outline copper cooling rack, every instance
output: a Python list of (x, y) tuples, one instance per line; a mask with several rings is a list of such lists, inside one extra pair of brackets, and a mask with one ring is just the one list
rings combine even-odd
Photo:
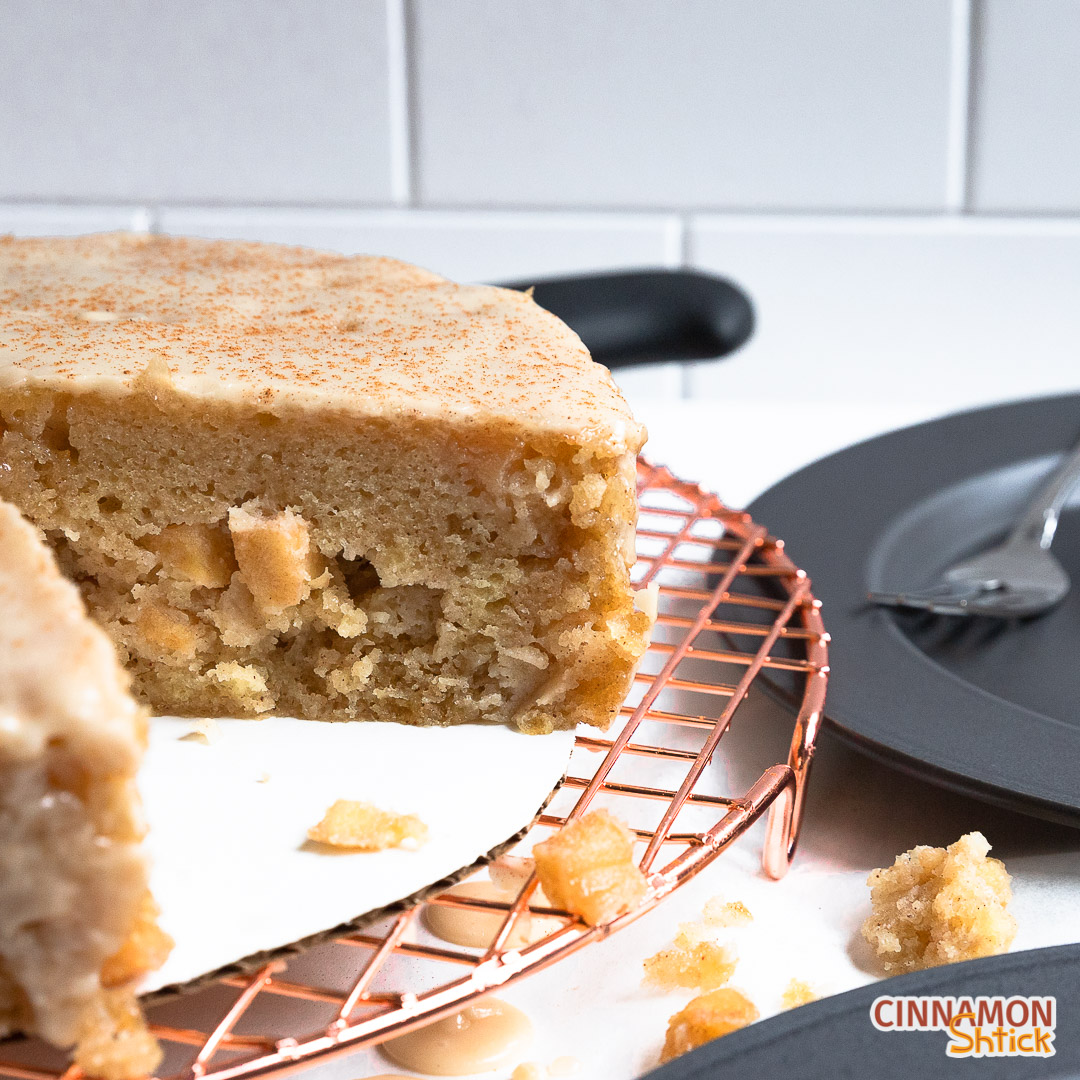
[[(743, 513), (726, 508), (716, 497), (674, 477), (667, 469), (640, 462), (637, 587), (655, 586), (659, 609), (652, 641), (618, 723), (604, 736), (590, 729), (579, 734), (564, 783), (517, 848), (522, 853), (591, 806), (606, 806), (631, 825), (639, 839), (649, 889), (641, 905), (605, 925), (590, 927), (563, 911), (530, 903), (536, 879), (525, 880), (516, 899), (500, 902), (443, 894), (425, 902), (492, 911), (503, 917), (489, 948), (448, 947), (425, 930), (421, 903), (365, 930), (320, 946), (321, 962), (308, 955), (270, 962), (252, 974), (222, 979), (186, 998), (150, 1008), (150, 1021), (167, 1054), (158, 1075), (164, 1080), (233, 1080), (293, 1070), (385, 1040), (455, 1011), (486, 993), (539, 970), (637, 919), (711, 862), (768, 810), (762, 865), (773, 878), (784, 874), (795, 851), (808, 772), (826, 694), (828, 638), (807, 576), (787, 558), (781, 543)], [(741, 791), (723, 790), (728, 777), (709, 763), (753, 685), (780, 678), (799, 704), (787, 761), (771, 765)], [(61, 1055), (25, 1039), (0, 1044), (0, 1076), (24, 1080), (76, 1080), (78, 1073)], [(512, 932), (527, 918), (533, 930), (526, 946), (510, 947)]]

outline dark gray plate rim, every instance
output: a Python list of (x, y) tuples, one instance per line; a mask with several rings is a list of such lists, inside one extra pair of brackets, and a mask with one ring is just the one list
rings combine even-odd
[[(1075, 1077), (1080, 1074), (1080, 1037), (1076, 1023), (1080, 997), (1080, 945), (1075, 944), (1021, 952), (935, 968), (879, 982), (794, 1009), (711, 1042), (649, 1074), (648, 1080), (716, 1080), (726, 1077), (797, 1077), (801, 1080), (928, 1077), (976, 1074), (980, 1077)], [(878, 1032), (869, 1021), (869, 1010), (875, 999), (879, 996), (1055, 996), (1057, 1003), (1055, 1056), (1043, 1059), (989, 1058), (963, 1061), (946, 1058), (947, 1035), (942, 1032)]]
[(1062, 454), (1080, 435), (1080, 393), (977, 409), (889, 433), (825, 457), (781, 481), (747, 507), (752, 516), (785, 541), (787, 553), (811, 578), (830, 637), (830, 681), (826, 710), (828, 723), (857, 749), (908, 773), (1008, 808), (1080, 827), (1080, 728), (1022, 707), (968, 683), (923, 654), (900, 631), (890, 613), (865, 602), (866, 567), (877, 542), (901, 515), (942, 489), (987, 472)]

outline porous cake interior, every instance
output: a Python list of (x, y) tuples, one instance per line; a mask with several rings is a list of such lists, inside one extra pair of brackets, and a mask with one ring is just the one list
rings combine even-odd
[(15, 501), (45, 531), (65, 572), (78, 582), (93, 616), (110, 634), (135, 678), (136, 693), (155, 710), (190, 715), (282, 713), (314, 718), (384, 719), (424, 725), (499, 720), (536, 733), (586, 722), (603, 726), (618, 712), (650, 621), (633, 607), (627, 572), (633, 554), (634, 480), (631, 455), (604, 457), (554, 436), (513, 436), (507, 429), (428, 418), (408, 423), (323, 409), (284, 414), (232, 403), (199, 401), (172, 392), (166, 375), (138, 379), (135, 391), (122, 397), (89, 389), (71, 397), (48, 389), (13, 388), (0, 393), (3, 462), (0, 494)]
[(95, 763), (83, 745), (76, 750), (60, 738), (42, 754), (24, 762), (0, 761), (0, 1032), (33, 1029), (59, 1045), (72, 1045), (98, 992), (101, 968), (129, 937), (147, 893), (145, 866), (137, 845), (142, 833), (131, 815), (130, 775), (110, 770), (108, 758), (115, 756), (107, 736), (99, 749), (104, 759)]

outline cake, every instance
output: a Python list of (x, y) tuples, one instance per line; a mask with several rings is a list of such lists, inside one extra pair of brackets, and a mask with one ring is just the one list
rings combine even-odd
[(138, 976), (163, 960), (171, 943), (156, 925), (141, 842), (143, 827), (134, 779), (145, 745), (146, 716), (128, 693), (128, 681), (105, 634), (88, 619), (76, 587), (63, 578), (38, 533), (10, 504), (0, 504), (0, 795), (0, 1035), (14, 1031), (33, 1032), (64, 1048), (77, 1043), (76, 1059), (86, 1073), (111, 1079), (144, 1074), (158, 1063), (159, 1053), (137, 1010), (131, 985)]
[(629, 577), (636, 515), (635, 458), (645, 436), (611, 380), (572, 331), (522, 292), (458, 284), (388, 258), (343, 256), (270, 245), (116, 234), (77, 238), (0, 239), (0, 496), (15, 503), (43, 532), (132, 675), (135, 696), (152, 710), (190, 716), (284, 714), (319, 719), (363, 718), (429, 725), (491, 720), (537, 734), (586, 722), (603, 728), (615, 717), (645, 646), (649, 617), (636, 609)]
[(884, 971), (891, 973), (905, 972), (1007, 952), (1015, 937), (1018, 925), (1008, 910), (1011, 894), (1010, 876), (1001, 861), (987, 856), (991, 846), (980, 832), (967, 833), (946, 849), (922, 845), (898, 856), (891, 867), (874, 870), (869, 877), (872, 911), (861, 929), (865, 940), (873, 947)]

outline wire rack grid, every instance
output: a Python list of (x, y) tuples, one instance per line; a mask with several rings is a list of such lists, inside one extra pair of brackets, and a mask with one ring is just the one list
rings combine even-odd
[[(554, 797), (516, 848), (525, 858), (507, 860), (525, 868), (531, 846), (593, 807), (606, 806), (629, 824), (638, 839), (649, 890), (640, 904), (606, 924), (590, 926), (565, 911), (534, 901), (537, 879), (525, 869), (516, 896), (492, 900), (445, 891), (359, 932), (347, 934), (314, 951), (334, 951), (334, 964), (312, 962), (311, 954), (271, 961), (248, 974), (221, 979), (193, 996), (150, 1008), (150, 1025), (166, 1050), (160, 1080), (241, 1080), (291, 1071), (366, 1047), (431, 1022), (609, 935), (644, 914), (706, 866), (768, 811), (762, 863), (770, 877), (782, 876), (795, 852), (811, 758), (825, 700), (828, 638), (809, 580), (765, 529), (696, 486), (680, 481), (667, 469), (641, 461), (638, 467), (639, 519), (635, 581), (658, 596), (658, 610), (652, 641), (617, 723), (603, 736), (591, 728), (578, 734), (568, 772)], [(754, 683), (776, 675), (788, 680), (798, 704), (787, 760), (772, 765), (735, 795), (723, 788), (733, 778), (709, 763)], [(487, 948), (450, 947), (427, 931), (423, 912), (436, 904), (492, 913), (497, 930)], [(77, 1080), (79, 1072), (60, 1054), (26, 1039), (0, 1044), (0, 1076), (17, 1080)]]

